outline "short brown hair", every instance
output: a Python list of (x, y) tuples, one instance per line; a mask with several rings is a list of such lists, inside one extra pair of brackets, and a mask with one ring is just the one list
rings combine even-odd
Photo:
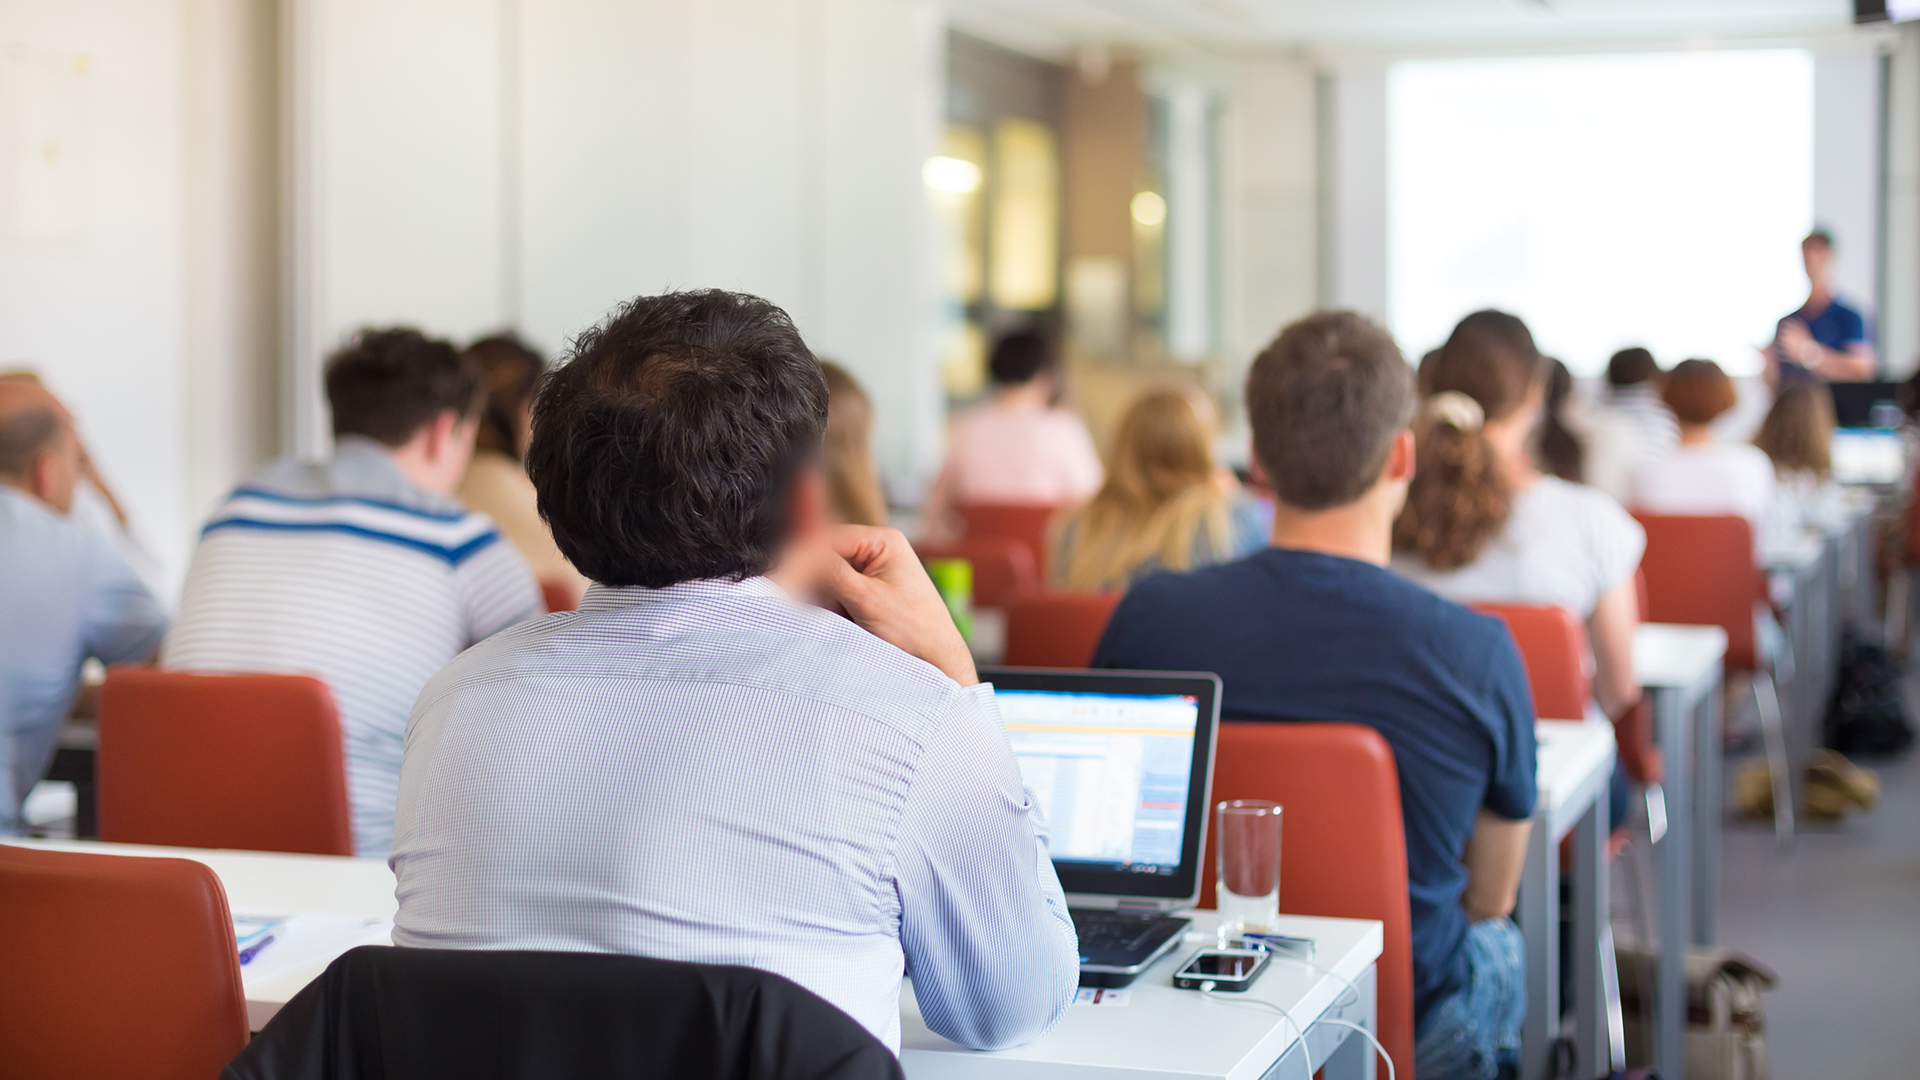
[(465, 420), (478, 414), (484, 401), (484, 387), (475, 363), (445, 340), (428, 338), (414, 329), (364, 329), (326, 360), (325, 387), (332, 413), (333, 435), (364, 435), (392, 448), (403, 445), (441, 413), (451, 411)]
[(1831, 394), (1824, 384), (1801, 381), (1782, 386), (1753, 442), (1766, 453), (1779, 473), (1808, 473), (1824, 481), (1831, 476), (1831, 444), (1836, 422)]
[(1680, 423), (1690, 425), (1707, 425), (1737, 404), (1737, 391), (1732, 381), (1715, 362), (1702, 359), (1689, 359), (1678, 364), (1667, 374), (1661, 398)]
[(1315, 313), (1286, 327), (1252, 363), (1246, 393), (1253, 435), (1253, 449), (1278, 501), (1290, 507), (1311, 512), (1354, 503), (1371, 488), (1384, 468), (1395, 436), (1407, 427), (1415, 407), (1414, 374), (1392, 337), (1383, 329), (1350, 310)]
[(545, 359), (512, 333), (508, 332), (480, 339), (468, 345), (465, 355), (473, 361), (486, 389), (486, 403), (477, 435), (477, 447), (519, 458), (523, 449), (518, 445), (520, 414), (530, 408), (539, 381), (546, 369)]

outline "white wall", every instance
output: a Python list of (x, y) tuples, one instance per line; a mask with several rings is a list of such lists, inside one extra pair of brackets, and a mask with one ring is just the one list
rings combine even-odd
[(1221, 354), (1235, 374), (1230, 380), (1236, 387), (1247, 363), (1288, 322), (1314, 309), (1319, 291), (1319, 168), (1315, 71), (1303, 57), (1284, 55), (1243, 60), (1236, 64), (1226, 98), (1221, 165)]
[(1345, 64), (1330, 72), (1324, 84), (1329, 97), (1324, 115), (1331, 128), (1324, 142), (1330, 159), (1326, 168), (1327, 190), (1323, 193), (1327, 247), (1322, 253), (1323, 303), (1330, 307), (1350, 308), (1384, 323), (1387, 311), (1387, 163), (1386, 62), (1370, 61)]
[(321, 449), (318, 365), (326, 350), (359, 324), (404, 321), (461, 338), (511, 323), (552, 353), (622, 300), (672, 287), (722, 287), (756, 292), (788, 309), (815, 350), (846, 363), (877, 399), (879, 458), (895, 475), (931, 470), (939, 438), (928, 211), (918, 172), (939, 134), (944, 45), (935, 11), (916, 0), (727, 0), (717, 3), (461, 0), (287, 0), (293, 6), (293, 210), (296, 406), (309, 428), (301, 449)]
[(1847, 47), (1828, 45), (1814, 49), (1814, 178), (1814, 222), (1832, 231), (1836, 243), (1834, 269), (1836, 290), (1873, 321), (1877, 307), (1880, 230), (1881, 52), (1874, 46), (1864, 44)]

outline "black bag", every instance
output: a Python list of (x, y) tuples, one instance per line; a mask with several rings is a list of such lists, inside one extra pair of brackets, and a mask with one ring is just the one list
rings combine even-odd
[(1850, 630), (1843, 641), (1838, 681), (1824, 721), (1824, 744), (1848, 757), (1880, 757), (1898, 754), (1910, 748), (1916, 735), (1906, 715), (1901, 694), (1901, 670), (1884, 648), (1859, 640)]

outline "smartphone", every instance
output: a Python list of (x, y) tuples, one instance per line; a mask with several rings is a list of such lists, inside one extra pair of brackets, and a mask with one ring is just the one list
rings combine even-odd
[(1266, 950), (1246, 949), (1219, 949), (1210, 948), (1200, 950), (1177, 971), (1173, 982), (1177, 988), (1198, 990), (1211, 982), (1213, 991), (1238, 992), (1250, 987), (1268, 965), (1271, 956)]

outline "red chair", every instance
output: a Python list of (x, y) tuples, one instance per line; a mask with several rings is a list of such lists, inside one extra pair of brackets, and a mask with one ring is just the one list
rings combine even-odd
[(1593, 692), (1587, 666), (1588, 648), (1585, 628), (1576, 616), (1565, 609), (1549, 605), (1473, 604), (1474, 610), (1501, 618), (1507, 625), (1525, 664), (1533, 693), (1536, 715), (1542, 718), (1576, 720), (1584, 717)]
[(549, 579), (541, 579), (540, 584), (547, 613), (566, 612), (577, 610), (577, 600), (570, 586), (564, 583)]
[(1051, 519), (1062, 507), (1050, 504), (990, 504), (983, 503), (955, 507), (965, 526), (964, 535), (968, 537), (1004, 537), (1024, 543), (1032, 554), (1035, 567), (1041, 578), (1045, 579), (1049, 555), (1048, 528)]
[[(1213, 784), (1214, 800), (1266, 799), (1284, 808), (1280, 910), (1294, 914), (1379, 920), (1384, 924), (1384, 948), (1377, 966), (1377, 1034), (1400, 1076), (1412, 1077), (1414, 1043), (1411, 926), (1404, 827), (1396, 766), (1390, 746), (1375, 730), (1356, 724), (1238, 722), (1221, 724)], [(1202, 907), (1215, 907), (1215, 840), (1210, 827), (1203, 865)]]
[(0, 1073), (23, 1078), (210, 1080), (248, 1043), (248, 1021), (232, 922), (223, 886), (209, 867), (189, 860), (63, 852), (0, 844), (0, 1041)]
[(1647, 621), (1721, 627), (1727, 635), (1726, 669), (1752, 674), (1751, 684), (1772, 775), (1776, 834), (1784, 841), (1794, 833), (1792, 784), (1772, 657), (1761, 655), (1757, 647), (1756, 616), (1769, 604), (1765, 577), (1755, 563), (1751, 526), (1737, 515), (1697, 516), (1634, 513), (1646, 532), (1647, 542), (1641, 568), (1647, 582)]
[(1023, 542), (1006, 537), (984, 536), (970, 536), (949, 542), (922, 542), (915, 547), (921, 558), (962, 558), (973, 565), (973, 602), (976, 607), (1009, 609), (1024, 598), (1037, 594), (1041, 588), (1039, 571), (1034, 555)]
[(308, 676), (258, 674), (208, 675), (132, 667), (110, 668), (100, 701), (97, 760), (98, 815), (101, 840), (178, 846), (353, 855), (353, 836), (339, 719), (332, 695), (324, 682)]
[(1010, 666), (1084, 668), (1090, 665), (1101, 636), (1122, 595), (1117, 592), (1049, 592), (1022, 601), (1009, 609), (1004, 660)]

